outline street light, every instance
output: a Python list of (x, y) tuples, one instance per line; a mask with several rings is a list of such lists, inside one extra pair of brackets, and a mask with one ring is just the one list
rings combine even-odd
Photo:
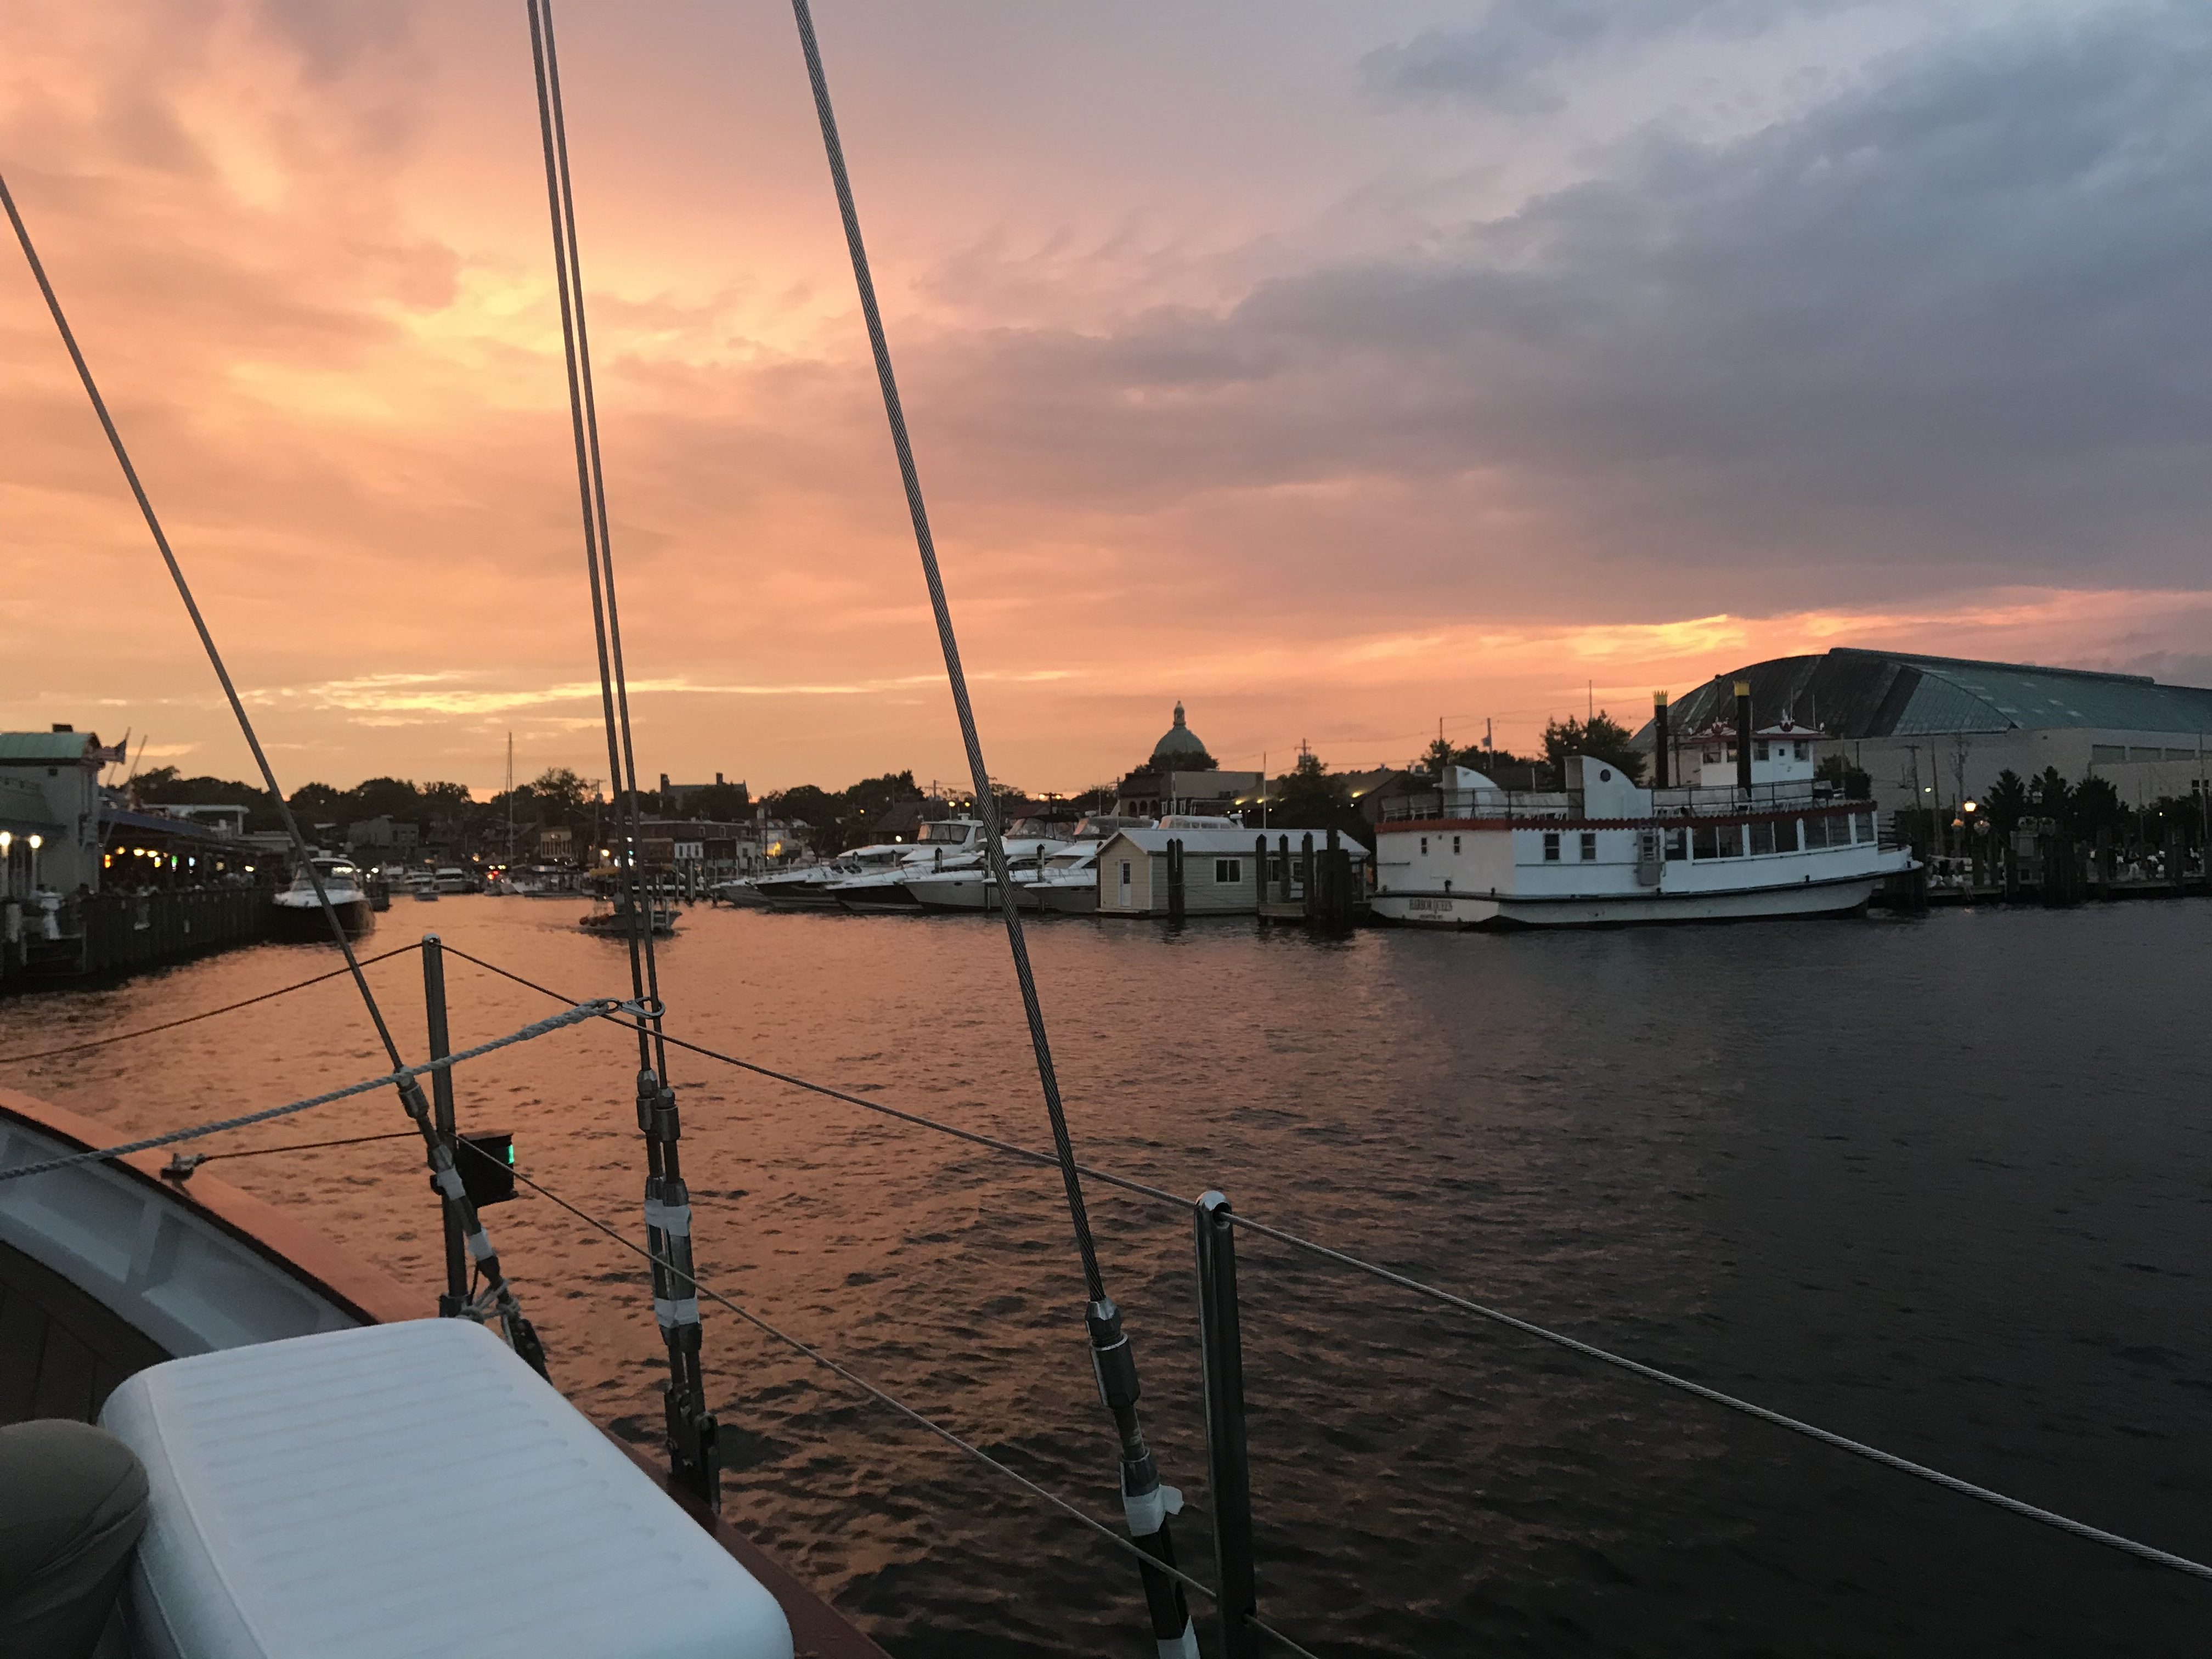
[(38, 867), (38, 854), (43, 844), (43, 836), (34, 832), (27, 839), (31, 851), (30, 872), (30, 884), (32, 892), (35, 895), (39, 889)]

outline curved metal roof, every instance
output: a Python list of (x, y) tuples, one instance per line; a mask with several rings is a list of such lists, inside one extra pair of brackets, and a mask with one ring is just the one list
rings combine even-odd
[[(1836, 737), (1857, 738), (2073, 727), (2130, 732), (2212, 734), (2212, 690), (2160, 684), (2148, 677), (1838, 647), (1826, 653), (1773, 659), (1717, 677), (1674, 703), (1673, 726), (1679, 732), (1699, 729), (1714, 719), (1733, 719), (1735, 681), (1750, 681), (1755, 719), (1763, 724), (1784, 713)], [(1648, 720), (1638, 738), (1648, 746), (1653, 728)]]

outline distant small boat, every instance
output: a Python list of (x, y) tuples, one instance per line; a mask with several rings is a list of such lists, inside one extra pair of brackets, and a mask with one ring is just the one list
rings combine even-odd
[[(595, 910), (580, 918), (577, 926), (589, 933), (617, 938), (628, 936), (633, 929), (633, 911), (628, 900), (617, 898), (608, 909)], [(672, 937), (676, 931), (676, 915), (673, 905), (654, 902), (648, 907), (651, 932), (657, 938)]]

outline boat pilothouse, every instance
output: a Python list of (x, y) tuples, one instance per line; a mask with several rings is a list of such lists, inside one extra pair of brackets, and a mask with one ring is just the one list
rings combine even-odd
[(1749, 754), (1740, 753), (1732, 727), (1717, 726), (1685, 742), (1684, 757), (1697, 757), (1696, 780), (1677, 787), (1642, 787), (1613, 765), (1584, 755), (1566, 760), (1566, 789), (1544, 793), (1505, 791), (1469, 769), (1448, 768), (1437, 791), (1395, 804), (1378, 829), (1374, 915), (1389, 921), (1431, 926), (1568, 926), (1807, 915), (1859, 910), (1885, 878), (1913, 868), (1908, 851), (1882, 844), (1878, 815), (1868, 802), (1843, 799), (1814, 775), (1814, 732), (1786, 721), (1753, 732)]

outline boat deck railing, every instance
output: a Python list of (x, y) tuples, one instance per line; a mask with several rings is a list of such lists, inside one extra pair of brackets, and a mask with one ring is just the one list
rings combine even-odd
[[(1240, 1210), (1218, 1189), (1187, 1194), (1086, 1163), (1083, 1177), (1146, 1201), (1190, 1225), (1207, 1464), (1206, 1481), (1215, 1560), (1210, 1575), (1158, 1558), (1109, 1523), (985, 1449), (971, 1436), (914, 1407), (824, 1348), (789, 1331), (610, 1222), (564, 1197), (524, 1169), (508, 1169), (514, 1179), (578, 1220), (611, 1246), (652, 1262), (657, 1274), (731, 1314), (1139, 1561), (1141, 1566), (1213, 1604), (1221, 1652), (1243, 1659), (1262, 1651), (1262, 1643), (1312, 1659), (1313, 1650), (1261, 1615), (1256, 1586), (1267, 1539), (1251, 1505), (1251, 1428), (1245, 1407), (1242, 1312), (1237, 1286), (1239, 1235), (1399, 1292), (1471, 1322), (1495, 1328), (1824, 1445), (1831, 1449), (2172, 1571), (2212, 1581), (2212, 1566), (2075, 1519), (1642, 1361)], [(1034, 1167), (1057, 1168), (1056, 1155), (792, 1073), (667, 1032), (667, 1047)], [(365, 966), (420, 951), (459, 959), (565, 1006), (547, 1019), (431, 1065), (446, 1068), (560, 1028), (602, 1019), (633, 1032), (641, 1010), (611, 999), (580, 999), (432, 938), (363, 961)], [(197, 1139), (389, 1085), (388, 1075), (279, 1107), (72, 1156), (66, 1163), (112, 1158), (135, 1149)], [(178, 1019), (0, 1058), (0, 1064), (48, 1059), (174, 1030), (339, 977), (343, 969)], [(312, 1150), (391, 1137), (370, 1134), (207, 1157)], [(482, 1158), (494, 1155), (459, 1135), (453, 1148)], [(0, 1170), (0, 1182), (52, 1166)]]
[[(1522, 791), (1492, 788), (1417, 791), (1385, 799), (1380, 805), (1380, 821), (1387, 823), (1443, 819), (1553, 819), (1584, 817), (1585, 798), (1583, 791)], [(1753, 784), (1750, 788), (1695, 786), (1654, 791), (1651, 817), (1660, 818), (1736, 815), (1853, 806), (1865, 811), (1875, 811), (1871, 802), (1852, 803), (1835, 794), (1826, 780)]]

